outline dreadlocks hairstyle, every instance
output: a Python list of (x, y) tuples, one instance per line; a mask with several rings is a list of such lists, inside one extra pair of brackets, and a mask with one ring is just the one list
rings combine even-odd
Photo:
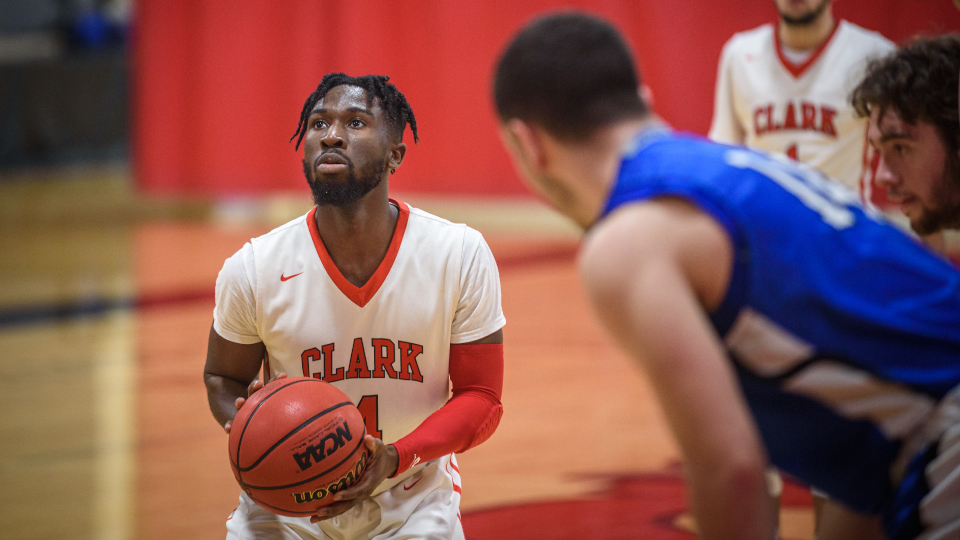
[(648, 107), (639, 96), (639, 76), (630, 50), (616, 29), (604, 20), (578, 12), (561, 12), (535, 20), (514, 37), (501, 56), (496, 70), (493, 91), (496, 108), (503, 121), (515, 118), (536, 122), (559, 138), (576, 140), (588, 137), (598, 128), (626, 119), (640, 118), (648, 114)]
[(354, 86), (364, 89), (367, 94), (369, 107), (377, 98), (380, 107), (387, 117), (394, 136), (401, 141), (406, 125), (409, 124), (415, 142), (419, 141), (417, 131), (415, 116), (405, 97), (393, 84), (389, 83), (389, 77), (381, 75), (367, 75), (356, 77), (352, 77), (342, 73), (328, 73), (322, 79), (316, 90), (308, 97), (304, 105), (296, 133), (291, 137), (290, 141), (297, 137), (296, 150), (300, 144), (308, 129), (307, 121), (316, 103), (326, 95), (329, 90), (337, 86), (345, 85)]
[(890, 108), (905, 122), (913, 125), (922, 120), (935, 126), (950, 154), (955, 154), (960, 146), (960, 114), (958, 108), (958, 76), (960, 72), (960, 34), (951, 34), (930, 38), (918, 38), (883, 57), (869, 63), (864, 79), (851, 93), (851, 103), (861, 117), (868, 117), (875, 108), (881, 116)]

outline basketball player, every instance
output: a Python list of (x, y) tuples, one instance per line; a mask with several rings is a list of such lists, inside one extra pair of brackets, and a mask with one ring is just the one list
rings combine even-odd
[[(715, 141), (733, 144), (743, 144), (769, 152), (781, 153), (817, 168), (843, 183), (870, 204), (872, 199), (875, 171), (865, 136), (867, 121), (856, 114), (849, 102), (850, 91), (859, 80), (868, 60), (894, 50), (894, 44), (879, 34), (842, 20), (837, 21), (832, 14), (832, 0), (773, 0), (779, 16), (776, 25), (767, 24), (733, 36), (723, 47), (716, 84), (714, 113), (709, 135)], [(781, 485), (779, 476), (772, 470), (770, 474), (772, 495), (779, 497)], [(815, 490), (818, 528), (821, 520), (822, 497)], [(925, 240), (938, 247), (943, 247), (942, 235)]]
[(855, 114), (847, 98), (861, 77), (867, 60), (894, 50), (894, 45), (881, 35), (843, 20), (837, 21), (832, 14), (832, 0), (773, 0), (780, 17), (776, 25), (767, 24), (735, 35), (725, 44), (721, 56), (716, 85), (714, 112), (709, 137), (719, 142), (741, 144), (771, 152), (782, 153), (820, 169), (829, 176), (839, 180), (870, 202), (871, 187), (865, 136), (867, 122)]
[(960, 68), (960, 35), (954, 34), (933, 38), (921, 38), (870, 64), (865, 77), (852, 94), (852, 104), (861, 117), (869, 118), (868, 139), (881, 155), (876, 179), (877, 185), (886, 189), (890, 200), (897, 204), (908, 218), (912, 229), (922, 235), (960, 227), (960, 117), (957, 91)]
[(829, 494), (828, 506), (843, 506), (858, 518), (819, 529), (817, 538), (957, 538), (960, 533), (960, 273), (938, 256), (860, 204), (856, 196), (811, 168), (786, 159), (669, 132), (639, 95), (634, 61), (617, 31), (604, 21), (574, 12), (538, 18), (514, 37), (498, 61), (493, 95), (501, 120), (502, 136), (518, 170), (534, 191), (589, 232), (582, 248), (579, 269), (603, 325), (648, 374), (679, 445), (686, 469), (691, 505), (702, 539), (773, 539), (774, 523), (764, 473), (768, 462)]
[(490, 436), (500, 420), (503, 359), (499, 278), (494, 259), (480, 234), (389, 198), (387, 178), (402, 164), (407, 148), (402, 139), (406, 124), (418, 140), (415, 117), (403, 94), (384, 76), (351, 77), (331, 72), (305, 102), (296, 136), (304, 148), (303, 168), (317, 206), (308, 213), (248, 243), (226, 261), (217, 281), (217, 299), (204, 374), (211, 410), (226, 432), (248, 393), (263, 387), (256, 377), (262, 361), (266, 377), (307, 376), (327, 381), (346, 393), (363, 413), (372, 457), (356, 485), (333, 496), (336, 502), (309, 518), (283, 518), (259, 507), (244, 492), (227, 525), (227, 539), (464, 538), (459, 518), (460, 478), (454, 454), (480, 444)]

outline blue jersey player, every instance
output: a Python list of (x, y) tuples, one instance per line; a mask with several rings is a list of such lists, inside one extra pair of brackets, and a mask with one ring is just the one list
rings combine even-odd
[(499, 60), (493, 87), (502, 136), (519, 172), (541, 196), (588, 231), (579, 261), (584, 282), (605, 328), (648, 374), (681, 449), (688, 477), (689, 497), (702, 539), (772, 539), (776, 532), (763, 472), (769, 463), (830, 495), (817, 538), (960, 538), (960, 274), (951, 265), (858, 204), (856, 196), (812, 170), (756, 152), (671, 133), (656, 118), (636, 92), (639, 82), (631, 55), (621, 37), (609, 24), (587, 15), (565, 12), (537, 19), (515, 36)]

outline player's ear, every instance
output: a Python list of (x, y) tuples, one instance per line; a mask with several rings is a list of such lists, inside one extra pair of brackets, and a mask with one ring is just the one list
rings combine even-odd
[(649, 109), (654, 109), (654, 95), (652, 89), (647, 84), (643, 83), (638, 87), (638, 94), (643, 102), (646, 104)]
[(533, 172), (538, 171), (544, 168), (546, 159), (541, 133), (532, 124), (514, 117), (502, 124), (501, 133), (505, 146), (509, 149), (516, 159)]
[(388, 162), (388, 168), (395, 169), (399, 167), (404, 159), (407, 148), (406, 144), (401, 142), (393, 145), (390, 151)]

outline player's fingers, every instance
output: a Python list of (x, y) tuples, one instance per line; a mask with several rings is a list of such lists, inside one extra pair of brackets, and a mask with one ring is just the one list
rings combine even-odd
[(254, 379), (248, 386), (248, 397), (263, 387), (263, 382), (258, 379)]
[(382, 480), (370, 476), (362, 477), (353, 485), (348, 488), (333, 495), (333, 499), (337, 501), (349, 501), (357, 499), (361, 499), (371, 494)]
[(317, 522), (335, 517), (345, 512), (351, 508), (356, 504), (355, 500), (333, 503), (319, 509), (315, 515), (310, 518), (311, 523), (317, 523)]
[(348, 488), (333, 494), (334, 500), (338, 501), (364, 498), (372, 494), (375, 489), (380, 485), (386, 477), (385, 473), (373, 463), (367, 467), (353, 485)]
[(224, 424), (223, 428), (226, 433), (229, 434), (232, 426), (232, 421), (228, 421)]
[(235, 400), (234, 404), (236, 409), (239, 411), (242, 407), (246, 400), (246, 398), (240, 397)]
[(272, 379), (271, 378), (271, 382), (277, 380), (287, 378), (287, 374), (284, 372), (280, 372), (277, 376)]

